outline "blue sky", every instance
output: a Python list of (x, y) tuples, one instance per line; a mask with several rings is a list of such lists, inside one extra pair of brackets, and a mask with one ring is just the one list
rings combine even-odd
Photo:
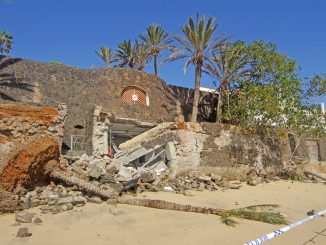
[[(0, 30), (5, 29), (14, 36), (15, 43), (10, 55), (46, 62), (55, 60), (83, 68), (89, 68), (95, 65), (100, 67), (101, 63), (94, 51), (102, 45), (106, 45), (114, 49), (120, 41), (137, 38), (138, 34), (144, 32), (146, 27), (152, 23), (159, 23), (169, 32), (175, 34), (180, 32), (179, 27), (186, 23), (188, 16), (198, 13), (216, 17), (220, 25), (217, 31), (245, 41), (252, 41), (260, 39), (275, 43), (281, 52), (297, 60), (301, 68), (300, 76), (305, 77), (310, 77), (314, 74), (326, 72), (326, 17), (326, 1), (322, 0), (268, 0), (173, 0), (135, 0), (113, 1), (95, 0), (91, 1), (83, 0), (14, 0), (10, 3), (0, 0)], [(159, 75), (169, 83), (184, 86), (192, 87), (194, 82), (194, 72), (192, 68), (184, 75), (182, 71), (183, 65), (180, 61), (159, 66)], [(207, 77), (203, 77), (203, 86), (212, 87), (212, 81)], [(151, 65), (145, 69), (152, 74), (153, 70)], [(326, 102), (325, 98), (318, 100)]]

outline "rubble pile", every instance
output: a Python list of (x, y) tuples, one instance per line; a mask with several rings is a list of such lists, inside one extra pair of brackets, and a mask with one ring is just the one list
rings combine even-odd
[[(277, 176), (289, 179), (296, 179), (300, 168), (296, 160), (285, 163), (278, 158), (277, 165), (266, 165), (266, 161), (274, 156), (268, 150), (266, 145), (256, 150), (256, 141), (250, 141), (248, 137), (241, 137), (226, 127), (218, 127), (211, 125), (211, 129), (204, 128), (199, 124), (181, 123), (162, 123), (155, 126), (133, 120), (119, 119), (115, 118), (112, 123), (109, 119), (109, 115), (101, 112), (100, 108), (95, 109), (92, 136), (92, 154), (72, 155), (62, 155), (60, 148), (62, 141), (64, 120), (66, 113), (65, 105), (61, 105), (58, 109), (18, 107), (8, 109), (7, 106), (0, 106), (0, 151), (7, 158), (0, 158), (0, 198), (0, 212), (11, 212), (32, 207), (41, 206), (42, 213), (58, 213), (70, 210), (77, 206), (82, 206), (88, 202), (95, 203), (101, 203), (105, 200), (111, 204), (117, 202), (117, 197), (128, 192), (137, 193), (145, 191), (172, 191), (185, 194), (188, 190), (205, 191), (223, 191), (227, 189), (239, 189), (245, 181), (250, 185), (255, 186), (261, 183), (275, 180)], [(242, 175), (221, 174), (217, 171), (203, 171), (202, 167), (209, 167), (217, 169), (223, 167), (230, 169), (237, 169)], [(111, 138), (112, 128), (113, 123), (120, 134), (112, 138), (120, 143), (116, 145)], [(124, 135), (130, 133), (130, 129), (139, 130), (139, 134), (133, 137)], [(208, 159), (220, 165), (208, 165)], [(218, 161), (213, 160), (216, 156), (220, 157)], [(244, 166), (240, 171), (238, 166)], [(235, 159), (243, 164), (236, 163)]]
[(70, 210), (75, 206), (81, 206), (87, 203), (87, 200), (83, 193), (79, 191), (74, 187), (66, 187), (62, 185), (56, 185), (52, 183), (51, 185), (42, 187), (36, 187), (33, 191), (29, 191), (25, 194), (19, 197), (20, 206), (25, 208), (34, 207), (42, 205), (47, 205), (42, 207), (42, 213), (57, 213), (65, 211)]
[(172, 189), (176, 190), (177, 192), (181, 192), (181, 193), (187, 190), (193, 190), (202, 191), (207, 190), (212, 191), (216, 190), (235, 189), (239, 189), (241, 186), (240, 182), (229, 182), (228, 180), (224, 179), (219, 175), (214, 174), (206, 175), (203, 174), (198, 171), (194, 170), (195, 171), (190, 171), (190, 173), (189, 174), (185, 176), (168, 182)]
[[(185, 174), (180, 174), (173, 178), (170, 177), (170, 169), (166, 169), (158, 175), (156, 171), (147, 169), (140, 172), (135, 178), (127, 179), (121, 177), (121, 173), (125, 173), (127, 168), (122, 165), (118, 165), (114, 160), (107, 157), (101, 158), (96, 158), (85, 154), (78, 157), (68, 157), (68, 159), (61, 158), (61, 164), (66, 163), (65, 171), (80, 178), (101, 189), (113, 189), (122, 195), (126, 192), (139, 193), (145, 191), (171, 191), (187, 195), (188, 190), (202, 191), (206, 190), (211, 191), (224, 191), (228, 189), (239, 189), (244, 182), (236, 181), (232, 181), (215, 173), (206, 174), (199, 169), (189, 171)], [(86, 202), (100, 204), (106, 199), (86, 191), (82, 191), (76, 186), (62, 182), (62, 183), (56, 181), (56, 184), (52, 182), (38, 186), (33, 190), (27, 192), (23, 190), (15, 195), (7, 195), (6, 199), (11, 202), (11, 207), (15, 206), (15, 209), (0, 210), (0, 212), (5, 212), (19, 210), (33, 207), (40, 206), (43, 214), (50, 213), (54, 214), (71, 210), (75, 207), (85, 206)], [(268, 182), (277, 178), (264, 170), (257, 171), (253, 167), (248, 173), (247, 180), (247, 184), (254, 186), (264, 182)], [(113, 199), (108, 199), (108, 204), (117, 202)], [(289, 164), (285, 167), (289, 168)]]

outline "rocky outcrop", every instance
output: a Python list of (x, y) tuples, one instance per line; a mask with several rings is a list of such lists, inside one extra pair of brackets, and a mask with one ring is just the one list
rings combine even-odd
[(46, 164), (51, 160), (59, 160), (60, 156), (59, 144), (55, 139), (51, 138), (41, 138), (36, 140), (29, 144), (18, 152), (6, 165), (3, 170), (0, 174), (0, 186), (7, 190), (13, 190), (18, 187), (29, 188), (33, 186), (36, 183), (46, 178), (44, 169)]

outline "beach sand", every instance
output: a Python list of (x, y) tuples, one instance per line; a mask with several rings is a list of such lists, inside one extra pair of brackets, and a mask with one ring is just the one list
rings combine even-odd
[[(27, 211), (34, 212), (43, 220), (43, 224), (27, 224), (15, 225), (14, 214), (5, 214), (0, 216), (0, 244), (7, 245), (15, 244), (52, 245), (79, 244), (77, 245), (110, 244), (127, 245), (131, 244), (156, 245), (176, 244), (181, 245), (203, 244), (207, 245), (214, 244), (241, 244), (282, 227), (284, 225), (272, 225), (260, 222), (236, 219), (239, 223), (234, 228), (221, 223), (220, 217), (213, 215), (179, 212), (123, 205), (111, 206), (104, 202), (100, 204), (89, 204), (80, 208), (75, 208), (71, 211), (58, 214), (41, 214), (38, 207)], [(280, 204), (279, 211), (287, 216), (288, 220), (292, 222), (305, 218), (308, 211), (313, 209), (317, 211), (326, 209), (326, 185), (321, 183), (309, 183), (280, 181), (267, 184), (263, 184), (253, 187), (245, 184), (238, 190), (216, 191), (212, 192), (206, 191), (202, 192), (192, 191), (193, 196), (186, 196), (179, 194), (163, 192), (151, 193), (141, 193), (139, 197), (172, 201), (178, 203), (227, 209), (236, 208), (259, 204)], [(291, 245), (318, 244), (326, 244), (326, 230), (311, 242), (308, 241), (326, 228), (326, 217), (318, 217), (266, 243), (267, 244), (287, 244)], [(16, 233), (20, 227), (28, 227), (33, 235), (27, 238), (16, 238)]]

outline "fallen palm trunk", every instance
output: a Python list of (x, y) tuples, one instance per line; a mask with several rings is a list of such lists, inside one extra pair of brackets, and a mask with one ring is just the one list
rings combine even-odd
[(59, 170), (54, 170), (49, 173), (50, 177), (64, 182), (70, 184), (75, 185), (79, 188), (84, 191), (86, 191), (101, 197), (109, 199), (110, 198), (115, 198), (117, 194), (113, 189), (111, 190), (106, 190), (98, 187), (90, 183), (70, 174), (67, 172)]
[(118, 203), (123, 204), (161, 209), (168, 210), (179, 211), (200, 213), (211, 214), (217, 215), (223, 217), (234, 217), (246, 219), (259, 221), (267, 223), (276, 224), (288, 224), (284, 216), (278, 213), (261, 211), (256, 211), (253, 207), (263, 207), (274, 208), (278, 205), (263, 205), (253, 206), (246, 208), (227, 210), (210, 208), (202, 207), (198, 207), (190, 205), (178, 204), (171, 202), (161, 200), (141, 199), (130, 198), (120, 197), (118, 199)]
[(326, 176), (322, 174), (314, 172), (315, 171), (305, 170), (304, 173), (308, 175), (314, 176), (324, 181), (326, 181)]

